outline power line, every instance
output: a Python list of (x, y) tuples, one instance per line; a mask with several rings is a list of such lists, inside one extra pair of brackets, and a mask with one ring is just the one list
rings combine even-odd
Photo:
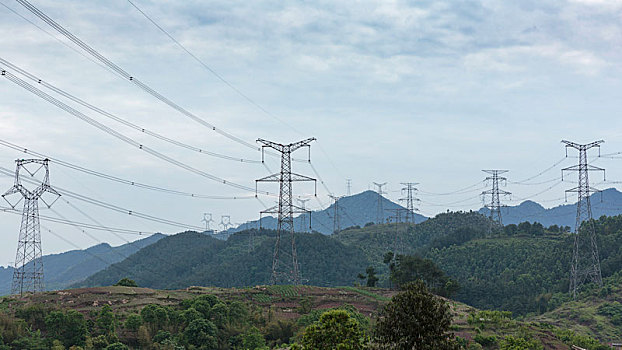
[(518, 185), (525, 185), (530, 186), (546, 184), (553, 182), (558, 181), (562, 178), (560, 177), (556, 177), (558, 178), (555, 178), (543, 181), (530, 183), (524, 182), (518, 182), (508, 181), (508, 183)]
[(44, 29), (32, 21), (0, 1), (0, 4), (14, 14), (21, 18), (49, 36), (59, 42), (59, 43), (75, 52), (92, 62), (104, 69), (114, 74), (117, 74), (106, 66), (97, 61), (91, 57), (73, 47), (68, 44)]
[(441, 193), (429, 192), (423, 190), (419, 190), (420, 193), (429, 195), (438, 196), (442, 196), (458, 194), (480, 191), (480, 189), (472, 189), (477, 186), (482, 186), (482, 182), (480, 181), (479, 181), (476, 183), (468, 186), (457, 190), (456, 191), (448, 192)]
[[(528, 196), (524, 197), (525, 198), (519, 197), (514, 196), (514, 200), (523, 200), (523, 201), (532, 199), (544, 193), (545, 193), (563, 183), (563, 180), (559, 180), (559, 181), (552, 185), (540, 191)], [(509, 200), (512, 201), (512, 199)]]
[[(105, 226), (101, 226), (89, 224), (81, 222), (67, 220), (45, 215), (39, 215), (40, 219), (46, 221), (67, 225), (71, 226), (75, 226), (82, 227), (95, 230), (106, 231), (111, 231), (124, 234), (137, 235), (142, 236), (142, 235), (158, 233), (158, 232), (149, 231), (144, 231), (132, 230), (120, 228), (116, 228)], [(21, 212), (17, 210), (10, 207), (0, 206), (0, 211), (7, 213), (18, 215), (21, 215)]]
[(565, 157), (557, 161), (552, 165), (544, 170), (534, 175), (522, 180), (514, 182), (510, 182), (510, 183), (517, 184), (524, 184), (529, 181), (540, 176), (553, 169), (565, 160), (568, 157)]
[[(212, 68), (194, 54), (175, 38), (134, 2), (130, 0), (127, 1), (159, 30), (180, 48), (196, 61), (201, 66), (213, 75), (245, 100), (265, 114), (278, 121), (302, 136), (304, 133), (294, 127), (293, 126), (269, 111), (240, 90), (218, 73)], [(328, 154), (320, 144), (319, 146), (321, 151), (329, 162), (338, 173), (339, 171)], [(293, 161), (303, 161), (298, 159), (292, 158)]]
[(132, 0), (127, 0), (134, 8), (140, 12), (143, 16), (172, 41), (204, 68), (245, 100), (260, 110), (260, 111), (287, 126), (294, 131), (300, 134), (302, 133), (283, 120), (279, 118), (270, 112), (241, 91), (231, 83), (195, 55), (190, 51), (154, 20), (143, 10), (139, 7)]
[[(197, 169), (191, 166), (165, 155), (130, 138), (106, 126), (78, 111), (17, 77), (8, 71), (2, 70), (1, 75), (30, 92), (86, 122), (107, 133), (129, 144), (154, 156), (179, 167), (219, 183), (240, 189), (252, 191), (252, 188), (229, 181)], [(271, 195), (268, 191), (261, 194)]]
[(23, 153), (47, 159), (52, 163), (93, 176), (115, 182), (140, 188), (165, 193), (187, 197), (206, 199), (225, 200), (250, 199), (254, 198), (254, 194), (235, 196), (220, 196), (199, 194), (181, 191), (150, 185), (135, 181), (124, 179), (111, 175), (89, 169), (55, 158), (43, 154), (14, 144), (0, 139), (0, 145), (10, 148)]
[[(191, 228), (201, 230), (201, 227), (182, 223), (142, 213), (124, 208), (82, 195), (56, 186), (56, 190), (61, 194), (91, 204), (114, 211), (136, 217), (156, 222), (186, 229)], [(3, 167), (0, 167), (0, 172), (10, 176), (11, 171)], [(32, 180), (24, 179), (26, 182), (35, 183)]]
[(93, 48), (77, 37), (52, 19), (43, 12), (26, 0), (15, 0), (20, 4), (68, 39), (116, 73), (119, 76), (132, 83), (162, 102), (189, 118), (229, 139), (252, 149), (259, 150), (256, 146), (219, 128), (190, 112), (164, 96), (117, 65)]
[(0, 63), (1, 63), (18, 72), (27, 78), (70, 100), (99, 114), (135, 130), (160, 140), (176, 146), (202, 154), (236, 162), (254, 164), (260, 164), (260, 160), (254, 160), (236, 157), (212, 152), (199, 147), (193, 146), (183, 142), (175, 140), (137, 125), (93, 105), (45, 81), (9, 62), (0, 57)]

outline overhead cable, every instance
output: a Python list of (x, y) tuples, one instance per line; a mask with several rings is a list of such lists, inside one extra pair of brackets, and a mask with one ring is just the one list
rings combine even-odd
[(120, 67), (56, 22), (36, 7), (26, 0), (15, 0), (20, 4), (68, 39), (88, 53), (115, 72), (119, 76), (132, 83), (154, 97), (187, 117), (221, 135), (229, 139), (252, 149), (260, 151), (261, 148), (227, 132), (219, 128), (201, 118), (167, 98)]
[[(2, 75), (9, 80), (41, 98), (99, 129), (143, 151), (172, 164), (201, 176), (225, 185), (249, 191), (254, 191), (254, 188), (229, 181), (208, 173), (193, 167), (161, 153), (130, 138), (99, 122), (91, 118), (35, 87), (24, 81), (6, 70), (2, 70)], [(261, 194), (272, 195), (270, 192), (260, 192)]]

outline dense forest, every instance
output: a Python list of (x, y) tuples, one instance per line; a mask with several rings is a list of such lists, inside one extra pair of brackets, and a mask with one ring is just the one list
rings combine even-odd
[[(140, 251), (121, 263), (115, 264), (80, 283), (75, 286), (91, 286), (110, 285), (124, 277), (132, 277), (142, 286), (171, 289), (196, 285), (230, 287), (252, 286), (269, 282), (275, 231), (261, 230), (253, 230), (255, 246), (249, 250), (249, 230), (234, 234), (226, 242), (195, 232), (187, 232), (166, 238)], [(357, 281), (357, 274), (370, 263), (358, 248), (348, 246), (325, 235), (318, 233), (310, 234), (296, 234), (296, 243), (299, 253), (298, 257), (301, 268), (301, 273), (306, 284), (318, 286), (330, 286), (351, 285)], [(284, 235), (281, 239), (286, 247), (289, 243), (289, 238)]]
[[(345, 286), (366, 283), (357, 277), (371, 267), (377, 280), (374, 284), (381, 287), (391, 287), (390, 265), (383, 260), (387, 252), (416, 256), (430, 260), (460, 286), (454, 298), (478, 308), (508, 310), (517, 315), (547, 312), (567, 299), (569, 267), (573, 239), (568, 227), (553, 226), (546, 228), (540, 224), (526, 222), (516, 225), (496, 226), (487, 218), (475, 212), (444, 213), (417, 225), (402, 224), (368, 225), (362, 228), (352, 227), (331, 236), (314, 233), (296, 233), (296, 241), (304, 284), (323, 286)], [(142, 286), (173, 289), (196, 285), (231, 287), (251, 286), (268, 283), (275, 231), (255, 231), (253, 250), (249, 248), (249, 231), (238, 232), (224, 242), (198, 233), (188, 232), (165, 238), (120, 262), (94, 275), (76, 286), (109, 285), (124, 277), (132, 277)], [(622, 268), (622, 217), (601, 217), (594, 221), (598, 236), (603, 277), (609, 277)]]

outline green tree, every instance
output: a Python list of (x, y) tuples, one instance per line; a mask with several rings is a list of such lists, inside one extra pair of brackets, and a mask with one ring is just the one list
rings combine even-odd
[(128, 278), (123, 278), (118, 281), (118, 282), (113, 285), (115, 286), (119, 286), (134, 287), (138, 287), (137, 283), (133, 280)]
[(102, 350), (106, 348), (109, 344), (109, 343), (105, 336), (101, 335), (94, 338), (91, 338), (87, 339), (86, 344), (86, 348), (89, 349), (98, 350)]
[(459, 289), (458, 283), (450, 278), (431, 260), (409, 255), (398, 255), (394, 266), (390, 274), (391, 281), (396, 284), (399, 288), (417, 280), (421, 280), (425, 282), (426, 286), (436, 293), (443, 296), (449, 297)]
[(36, 332), (33, 332), (27, 336), (14, 340), (11, 344), (11, 348), (14, 349), (43, 350), (50, 349), (44, 338), (42, 338), (40, 331), (37, 330)]
[(155, 334), (157, 330), (165, 326), (169, 322), (168, 314), (165, 308), (161, 306), (153, 304), (149, 304), (144, 307), (141, 311), (141, 315), (143, 322), (149, 324), (151, 333)]
[(451, 315), (448, 304), (428, 291), (423, 281), (419, 280), (404, 287), (404, 291), (396, 295), (383, 309), (375, 327), (375, 340), (382, 347), (388, 349), (419, 349), (423, 350), (442, 349), (456, 349), (457, 347), (453, 339), (453, 335), (449, 334), (448, 330), (451, 323)]
[(104, 305), (100, 311), (96, 319), (96, 324), (99, 334), (110, 335), (115, 333), (115, 316), (112, 309), (109, 305)]
[(60, 311), (53, 311), (48, 314), (45, 319), (46, 328), (49, 335), (54, 339), (62, 341), (66, 348), (75, 345), (83, 346), (88, 332), (86, 322), (82, 314), (74, 310), (70, 310), (65, 313)]
[(140, 314), (130, 314), (127, 318), (125, 322), (125, 328), (133, 332), (137, 332), (139, 328), (143, 323), (143, 322), (142, 318)]
[(105, 350), (129, 350), (128, 346), (124, 345), (123, 343), (117, 342), (112, 344), (111, 344), (106, 347)]
[(189, 343), (202, 349), (214, 349), (217, 345), (216, 334), (217, 336), (217, 329), (215, 325), (211, 322), (207, 320), (203, 319), (196, 319), (191, 321), (184, 331), (184, 335)]
[(379, 279), (376, 275), (376, 272), (373, 266), (369, 266), (366, 270), (367, 276), (367, 287), (375, 287)]
[(311, 325), (305, 329), (301, 343), (304, 350), (354, 350), (366, 348), (366, 340), (357, 321), (349, 315), (347, 311), (343, 310), (331, 310), (322, 314), (319, 321)]
[(253, 326), (247, 332), (243, 337), (243, 350), (250, 350), (261, 349), (266, 348), (265, 340), (259, 329)]
[(516, 337), (511, 335), (507, 335), (501, 342), (499, 349), (502, 350), (540, 350), (544, 349), (543, 345), (538, 342), (537, 340), (533, 339), (528, 339), (521, 337)]

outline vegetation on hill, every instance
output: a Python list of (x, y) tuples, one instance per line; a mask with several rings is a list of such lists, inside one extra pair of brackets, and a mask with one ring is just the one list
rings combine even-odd
[[(90, 286), (111, 285), (123, 277), (133, 278), (138, 285), (165, 289), (182, 288), (192, 285), (205, 285), (227, 287), (240, 287), (269, 283), (275, 237), (274, 231), (254, 231), (253, 251), (249, 249), (249, 231), (234, 234), (226, 242), (195, 232), (187, 232), (166, 238), (140, 251), (121, 263), (116, 264), (90, 277), (77, 286)], [(370, 265), (358, 248), (349, 247), (327, 236), (318, 233), (296, 234), (296, 243), (302, 276), (307, 284), (323, 286), (353, 285), (361, 268)], [(280, 238), (286, 247), (290, 238), (284, 235)]]
[[(145, 238), (119, 246), (113, 247), (105, 243), (96, 245), (83, 250), (73, 250), (57, 254), (52, 254), (43, 256), (43, 262), (45, 277), (45, 286), (47, 290), (56, 290), (66, 288), (73, 284), (81, 281), (93, 274), (113, 264), (121, 261), (132, 254), (166, 236), (162, 234), (154, 234)], [(0, 267), (0, 295), (5, 295), (10, 293), (11, 285), (14, 271), (13, 267)]]
[(622, 271), (604, 279), (604, 288), (597, 288), (591, 284), (576, 300), (565, 302), (555, 309), (540, 315), (530, 317), (529, 320), (548, 324), (567, 330), (589, 335), (598, 339), (607, 339), (618, 340), (622, 339)]
[[(323, 286), (354, 285), (361, 283), (373, 286), (389, 287), (400, 284), (398, 280), (391, 281), (391, 265), (384, 262), (385, 254), (396, 249), (396, 232), (401, 233), (402, 243), (397, 246), (403, 254), (431, 260), (449, 280), (456, 281), (460, 288), (455, 295), (456, 299), (479, 308), (511, 311), (515, 315), (538, 314), (552, 310), (568, 300), (568, 277), (573, 238), (567, 227), (552, 226), (545, 229), (541, 224), (526, 222), (501, 228), (492, 225), (486, 217), (474, 212), (443, 213), (418, 225), (401, 224), (371, 225), (366, 227), (346, 229), (332, 236), (317, 234), (296, 234), (298, 253), (303, 279), (307, 284)], [(125, 276), (133, 279), (141, 286), (157, 288), (181, 288), (191, 285), (207, 285), (227, 287), (241, 287), (268, 283), (275, 232), (266, 230), (238, 232), (224, 242), (202, 234), (188, 232), (166, 238), (140, 251), (126, 260), (90, 277), (81, 286), (111, 285)], [(622, 217), (602, 217), (594, 222), (598, 234), (603, 277), (609, 277), (622, 269)], [(249, 232), (255, 235), (253, 251), (249, 250)], [(426, 278), (423, 273), (417, 272), (408, 278)], [(444, 294), (436, 285), (436, 293)]]
[[(481, 311), (460, 303), (441, 299), (430, 294), (421, 286), (396, 298), (393, 290), (360, 287), (330, 288), (303, 286), (258, 286), (251, 288), (190, 287), (184, 290), (156, 290), (134, 287), (115, 286), (48, 292), (20, 298), (0, 298), (0, 349), (159, 349), (284, 349), (293, 344), (306, 349), (362, 349), (362, 345), (371, 349), (394, 348), (392, 332), (400, 329), (391, 325), (423, 319), (434, 325), (420, 334), (424, 339), (450, 341), (451, 345), (461, 349), (566, 349), (573, 344), (587, 344), (589, 350), (603, 349), (598, 342), (581, 332), (568, 331), (547, 323), (514, 321), (509, 312)], [(445, 310), (445, 316), (438, 318), (435, 309)]]

